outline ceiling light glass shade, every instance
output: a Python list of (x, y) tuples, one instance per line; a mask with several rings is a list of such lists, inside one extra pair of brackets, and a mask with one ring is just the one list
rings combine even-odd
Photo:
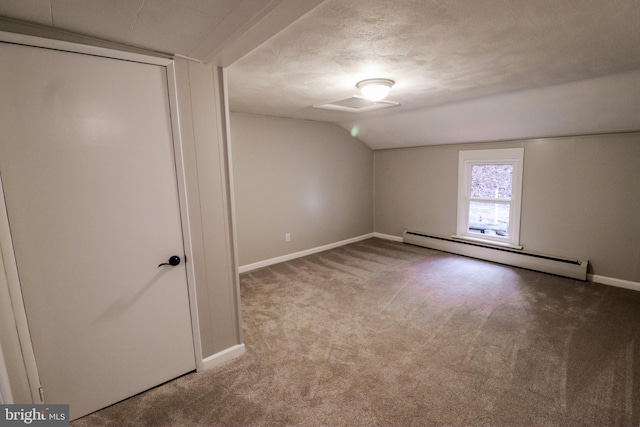
[(394, 83), (394, 81), (387, 79), (369, 79), (358, 82), (356, 86), (362, 92), (363, 97), (373, 102), (379, 101), (385, 98), (388, 94), (390, 90)]

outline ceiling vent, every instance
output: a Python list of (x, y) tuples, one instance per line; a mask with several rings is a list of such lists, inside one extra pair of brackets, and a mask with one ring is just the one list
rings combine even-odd
[(381, 100), (377, 102), (373, 102), (360, 96), (353, 96), (348, 98), (335, 101), (323, 104), (314, 105), (313, 108), (318, 108), (341, 111), (356, 113), (364, 112), (401, 105), (399, 103), (385, 100)]

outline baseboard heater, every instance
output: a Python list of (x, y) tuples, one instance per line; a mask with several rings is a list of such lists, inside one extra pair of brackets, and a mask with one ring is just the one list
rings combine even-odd
[(403, 242), (409, 244), (494, 262), (524, 268), (582, 280), (586, 280), (588, 261), (573, 260), (569, 259), (492, 246), (477, 243), (430, 235), (415, 231), (406, 230), (403, 234)]

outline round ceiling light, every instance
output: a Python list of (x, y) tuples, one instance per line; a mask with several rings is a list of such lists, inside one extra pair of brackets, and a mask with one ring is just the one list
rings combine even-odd
[(391, 88), (395, 82), (389, 79), (369, 79), (358, 82), (356, 85), (361, 92), (363, 97), (373, 102), (377, 102), (381, 100), (387, 96)]

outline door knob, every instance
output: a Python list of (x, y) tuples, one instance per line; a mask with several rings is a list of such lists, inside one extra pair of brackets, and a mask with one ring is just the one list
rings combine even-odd
[(169, 258), (168, 262), (162, 263), (157, 266), (160, 267), (165, 265), (176, 266), (180, 264), (181, 260), (179, 256), (175, 256), (175, 255)]

